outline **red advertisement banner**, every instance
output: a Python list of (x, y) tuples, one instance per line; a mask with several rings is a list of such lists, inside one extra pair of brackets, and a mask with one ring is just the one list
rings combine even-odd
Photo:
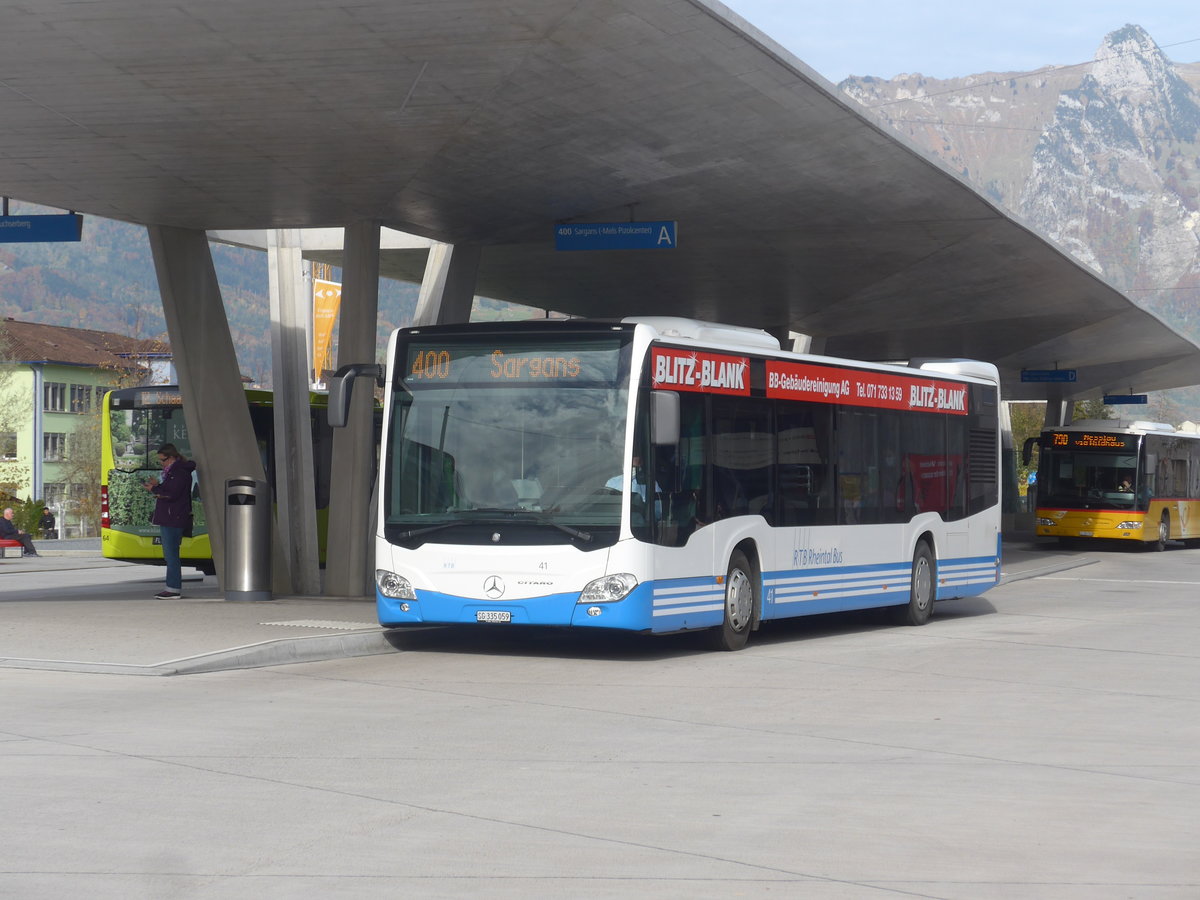
[(766, 365), (767, 397), (858, 406), (964, 415), (968, 413), (968, 390), (965, 385), (938, 380), (809, 364), (767, 360)]
[(653, 387), (659, 389), (749, 396), (750, 392), (749, 367), (749, 357), (709, 353), (673, 348), (653, 347), (651, 361)]

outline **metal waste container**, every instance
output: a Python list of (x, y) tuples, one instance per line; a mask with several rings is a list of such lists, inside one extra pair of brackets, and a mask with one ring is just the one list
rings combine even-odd
[(226, 480), (225, 533), (225, 575), (224, 584), (226, 601), (271, 601), (272, 562), (271, 557), (271, 498), (269, 486), (266, 482), (249, 477), (237, 477)]

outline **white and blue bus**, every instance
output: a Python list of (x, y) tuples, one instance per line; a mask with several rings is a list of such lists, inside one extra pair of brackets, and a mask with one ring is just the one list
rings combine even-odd
[[(982, 593), (998, 581), (1000, 568), (999, 429), (998, 373), (993, 365), (969, 360), (931, 360), (904, 367), (782, 352), (777, 340), (763, 331), (675, 318), (640, 317), (614, 322), (567, 320), (407, 328), (394, 333), (389, 344), (375, 554), (378, 621), (388, 627), (434, 623), (520, 624), (670, 633), (705, 628), (718, 648), (739, 649), (765, 620), (874, 607), (894, 607), (898, 621), (923, 625), (936, 601)], [(334, 384), (330, 407), (345, 410), (354, 373)]]

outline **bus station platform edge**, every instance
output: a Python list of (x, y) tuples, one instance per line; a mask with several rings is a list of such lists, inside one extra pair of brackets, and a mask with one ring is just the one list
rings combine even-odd
[[(378, 626), (373, 597), (344, 598), (288, 596), (260, 602), (227, 602), (214, 579), (185, 568), (182, 599), (160, 601), (153, 596), (162, 586), (162, 569), (122, 563), (101, 558), (97, 543), (61, 541), (39, 543), (40, 557), (0, 559), (0, 667), (120, 675), (183, 675), (292, 664), (398, 652), (400, 632)], [(1065, 551), (1030, 534), (1004, 535), (1001, 569), (1001, 584), (1055, 573), (1097, 561), (1085, 553)]]

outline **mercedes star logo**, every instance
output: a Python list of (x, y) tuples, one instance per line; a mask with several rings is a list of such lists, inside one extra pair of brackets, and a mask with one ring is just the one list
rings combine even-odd
[(503, 581), (500, 577), (493, 575), (485, 579), (483, 586), (484, 593), (490, 599), (497, 599), (503, 595), (505, 590), (505, 586)]

